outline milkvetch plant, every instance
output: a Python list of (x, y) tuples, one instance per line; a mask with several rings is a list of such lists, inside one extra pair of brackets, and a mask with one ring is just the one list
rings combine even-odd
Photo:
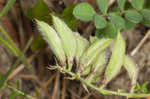
[[(58, 63), (54, 66), (49, 67), (52, 69), (57, 69), (61, 72), (67, 74), (68, 74), (74, 79), (80, 80), (82, 84), (88, 91), (88, 87), (90, 87), (94, 89), (103, 94), (110, 95), (117, 95), (136, 98), (150, 96), (150, 94), (140, 93), (134, 93), (134, 87), (130, 88), (132, 89), (132, 93), (128, 92), (117, 91), (113, 91), (105, 89), (105, 88), (110, 81), (115, 78), (120, 71), (121, 67), (124, 67), (127, 71), (131, 80), (132, 84), (134, 83), (135, 85), (138, 72), (138, 67), (131, 58), (125, 54), (125, 47), (126, 49), (125, 41), (122, 36), (120, 32), (120, 29), (117, 30), (117, 37), (113, 39), (111, 38), (104, 38), (90, 37), (91, 41), (89, 41), (84, 38), (79, 34), (76, 32), (71, 31), (64, 21), (55, 16), (52, 16), (54, 25), (51, 26), (44, 22), (36, 19), (37, 24), (39, 29), (55, 55), (58, 61)], [(108, 59), (107, 52), (109, 48), (109, 46), (113, 46), (112, 53), (112, 54), (109, 61)], [(98, 81), (102, 81), (102, 85), (98, 85), (94, 83), (100, 82)], [(103, 72), (104, 74), (104, 80), (102, 77)], [(106, 13), (105, 9), (103, 13)], [(73, 69), (72, 66), (76, 66)], [(63, 59), (63, 63), (62, 65), (62, 61)], [(77, 70), (72, 70), (75, 69)]]

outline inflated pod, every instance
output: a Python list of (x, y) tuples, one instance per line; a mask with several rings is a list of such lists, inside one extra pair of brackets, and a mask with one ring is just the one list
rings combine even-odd
[(49, 45), (52, 50), (58, 59), (61, 63), (63, 65), (65, 65), (66, 61), (66, 59), (62, 44), (61, 40), (55, 30), (50, 26), (46, 23), (42, 21), (36, 20), (38, 26), (40, 31), (42, 32), (42, 35), (46, 41)]
[(124, 62), (124, 66), (127, 71), (129, 76), (132, 81), (132, 84), (136, 84), (137, 80), (137, 77), (139, 69), (138, 67), (129, 56), (125, 55)]
[(100, 80), (101, 78), (102, 73), (103, 73), (106, 66), (107, 60), (108, 60), (106, 55), (106, 51), (105, 51), (101, 53), (100, 53), (97, 58), (95, 63), (93, 64), (92, 68), (92, 72), (87, 78), (88, 81), (94, 83), (92, 82), (96, 82)]
[(120, 71), (121, 68), (124, 63), (125, 49), (125, 42), (121, 34), (120, 35), (120, 31), (117, 36), (117, 39), (114, 46), (114, 49), (113, 49), (111, 57), (106, 70), (105, 73), (105, 77), (104, 75), (105, 78), (103, 82), (104, 84), (105, 85), (111, 81)]
[(89, 39), (90, 39), (90, 43), (93, 43), (99, 38), (95, 36), (90, 36)]
[(88, 47), (90, 48), (87, 48), (87, 49), (83, 54), (80, 59), (80, 69), (79, 69), (81, 73), (86, 67), (90, 66), (94, 61), (95, 63), (96, 57), (97, 59), (98, 54), (105, 50), (112, 42), (112, 39), (99, 39), (97, 40)]
[(53, 20), (54, 26), (57, 32), (61, 39), (64, 50), (67, 57), (68, 63), (69, 68), (68, 66), (69, 72), (72, 68), (73, 60), (75, 56), (76, 52), (76, 44), (75, 35), (74, 37), (72, 30), (63, 22), (65, 21), (63, 21), (57, 17), (56, 16), (52, 16)]
[(77, 63), (78, 64), (79, 64), (79, 60), (83, 53), (88, 47), (89, 45), (89, 41), (84, 38), (79, 34), (78, 33), (74, 33), (76, 40), (76, 46), (77, 44), (76, 48), (77, 46), (76, 51), (76, 57), (75, 55)]

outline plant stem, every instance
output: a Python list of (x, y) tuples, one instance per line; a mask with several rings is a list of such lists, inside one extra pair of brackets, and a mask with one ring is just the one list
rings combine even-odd
[(68, 74), (73, 77), (77, 76), (76, 77), (76, 79), (80, 81), (82, 82), (80, 83), (84, 83), (83, 84), (88, 86), (91, 87), (91, 88), (96, 90), (100, 93), (106, 95), (113, 95), (124, 96), (130, 98), (142, 98), (150, 96), (150, 94), (138, 93), (131, 93), (121, 92), (108, 90), (103, 88), (104, 87), (99, 87), (94, 85), (90, 83), (86, 80), (82, 78), (76, 74), (73, 73), (67, 70), (60, 67), (58, 67), (58, 70)]
[(37, 99), (33, 97), (29, 95), (28, 95), (21, 91), (5, 83), (5, 87), (6, 87), (13, 90), (14, 91), (20, 94), (25, 96), (30, 99)]
[(5, 15), (15, 2), (17, 0), (9, 0), (5, 7), (3, 9), (0, 13), (0, 21), (1, 19), (4, 15)]

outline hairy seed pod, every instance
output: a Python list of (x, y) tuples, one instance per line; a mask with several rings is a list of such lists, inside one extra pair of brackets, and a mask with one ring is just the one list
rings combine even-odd
[(57, 32), (61, 39), (65, 53), (67, 57), (69, 68), (68, 66), (69, 72), (72, 68), (73, 60), (75, 56), (76, 52), (76, 41), (72, 31), (71, 30), (62, 20), (55, 16), (52, 16), (53, 20), (54, 26)]
[(92, 65), (90, 65), (86, 67), (83, 71), (81, 75), (84, 76), (90, 74), (92, 70)]
[(61, 65), (65, 65), (66, 59), (64, 51), (62, 45), (61, 41), (58, 35), (55, 30), (46, 23), (42, 21), (36, 20), (37, 24), (39, 27), (39, 29), (42, 33), (42, 35), (51, 48), (54, 53), (58, 59), (61, 63)]
[(94, 83), (92, 82), (96, 82), (100, 80), (101, 78), (102, 73), (103, 73), (106, 66), (107, 60), (106, 52), (105, 51), (101, 53), (100, 53), (97, 58), (95, 63), (93, 64), (92, 68), (92, 72), (87, 78), (88, 81)]
[(100, 53), (106, 49), (112, 42), (112, 39), (107, 39), (109, 38), (106, 39), (102, 38), (104, 39), (99, 39), (95, 41), (95, 42), (91, 44), (89, 48), (85, 51), (81, 57), (80, 62), (80, 69), (79, 69), (81, 73), (86, 67), (87, 67), (91, 65), (95, 60), (99, 53)]
[(89, 40), (90, 38), (90, 43), (96, 42), (95, 41), (99, 38), (95, 36), (90, 36)]
[(138, 73), (139, 69), (138, 67), (129, 56), (126, 55), (124, 59), (124, 66), (127, 71), (129, 76), (132, 81), (132, 84), (136, 84), (137, 78)]
[(89, 41), (82, 37), (80, 34), (76, 33), (75, 34), (76, 41), (77, 47), (76, 51), (77, 50), (76, 54), (76, 58), (77, 64), (79, 64), (79, 60), (86, 48), (88, 48), (89, 44)]
[(121, 34), (120, 33), (119, 31), (116, 42), (115, 43), (114, 48), (112, 52), (112, 56), (111, 57), (105, 73), (104, 85), (106, 85), (108, 83), (119, 73), (122, 66), (124, 62), (125, 50), (125, 42)]

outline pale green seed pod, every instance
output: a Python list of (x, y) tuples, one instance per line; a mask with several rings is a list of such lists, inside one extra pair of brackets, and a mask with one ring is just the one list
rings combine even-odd
[(95, 36), (90, 36), (89, 40), (90, 38), (90, 43), (96, 42), (95, 41), (99, 38)]
[(112, 39), (107, 39), (109, 38), (105, 39), (99, 39), (95, 41), (95, 42), (91, 44), (89, 48), (85, 51), (81, 57), (80, 62), (80, 69), (79, 69), (81, 73), (86, 67), (87, 67), (91, 65), (95, 60), (99, 53), (100, 53), (106, 49), (112, 42)]
[(116, 42), (115, 43), (114, 48), (112, 52), (112, 56), (111, 57), (105, 73), (104, 85), (106, 85), (108, 83), (119, 73), (122, 66), (124, 62), (125, 50), (125, 42), (121, 34), (120, 33), (119, 31)]
[(129, 56), (125, 55), (124, 62), (124, 66), (127, 71), (129, 76), (132, 81), (132, 84), (135, 85), (137, 81), (137, 77), (139, 69), (138, 67)]
[(78, 33), (74, 33), (76, 40), (77, 48), (76, 51), (77, 49), (76, 55), (76, 59), (78, 65), (79, 61), (79, 60), (83, 53), (89, 46), (89, 41), (84, 38), (79, 34)]
[(72, 65), (74, 57), (75, 57), (76, 51), (76, 41), (72, 31), (71, 30), (62, 20), (55, 16), (52, 16), (53, 20), (54, 26), (57, 32), (61, 39), (65, 53), (67, 57), (69, 67), (68, 68), (70, 71), (72, 69)]
[(92, 72), (87, 78), (88, 81), (92, 83), (100, 81), (102, 73), (103, 73), (106, 66), (107, 60), (108, 60), (106, 54), (105, 50), (104, 52), (100, 53), (97, 58), (95, 63), (93, 64), (92, 68)]
[(83, 71), (81, 75), (84, 76), (90, 74), (92, 70), (92, 65), (90, 65), (86, 67)]
[(58, 35), (55, 30), (46, 23), (42, 21), (36, 20), (38, 26), (40, 31), (41, 31), (44, 38), (49, 45), (52, 50), (58, 59), (61, 63), (61, 65), (65, 65), (66, 61), (65, 53), (64, 52), (61, 41)]

